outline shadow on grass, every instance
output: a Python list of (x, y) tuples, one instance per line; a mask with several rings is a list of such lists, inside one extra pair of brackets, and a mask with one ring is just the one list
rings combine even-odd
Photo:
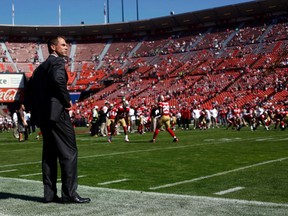
[(43, 203), (43, 198), (41, 197), (28, 196), (28, 195), (15, 194), (3, 192), (0, 192), (0, 200), (5, 199), (10, 199), (10, 198), (14, 199), (18, 199), (26, 201), (40, 202)]

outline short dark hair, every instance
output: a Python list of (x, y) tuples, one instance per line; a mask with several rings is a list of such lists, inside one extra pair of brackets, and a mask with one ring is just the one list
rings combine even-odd
[(52, 38), (48, 39), (47, 43), (48, 49), (49, 54), (53, 53), (53, 51), (51, 47), (51, 45), (57, 45), (58, 43), (58, 39), (60, 38), (64, 38), (62, 39), (66, 40), (64, 36), (56, 36), (54, 37), (50, 37)]

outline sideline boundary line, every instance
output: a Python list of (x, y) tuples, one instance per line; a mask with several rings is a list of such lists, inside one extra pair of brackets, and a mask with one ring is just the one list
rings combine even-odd
[[(82, 190), (86, 190), (90, 192), (93, 191), (102, 191), (120, 193), (145, 195), (150, 195), (162, 197), (181, 198), (188, 198), (196, 200), (215, 201), (219, 201), (225, 203), (231, 203), (235, 204), (235, 203), (248, 205), (252, 205), (266, 207), (283, 207), (288, 209), (288, 204), (277, 203), (269, 202), (256, 201), (242, 200), (237, 199), (221, 198), (216, 197), (200, 196), (187, 195), (177, 194), (162, 193), (156, 192), (151, 192), (128, 190), (114, 189), (112, 188), (94, 187), (82, 185), (78, 185), (78, 188)], [(24, 183), (31, 183), (42, 184), (42, 182), (41, 181), (22, 179), (16, 178), (12, 178), (0, 177), (0, 181), (2, 179), (21, 182)]]
[(200, 177), (188, 180), (186, 180), (169, 184), (153, 187), (148, 188), (151, 190), (156, 190), (158, 189), (171, 187), (183, 184), (190, 183), (206, 179), (218, 176), (225, 175), (230, 173), (239, 171), (264, 165), (272, 163), (277, 162), (288, 159), (288, 157), (284, 157), (286, 158), (283, 158), (267, 161), (251, 165), (243, 167), (238, 168), (231, 170), (226, 171), (217, 173), (211, 175), (205, 176)]

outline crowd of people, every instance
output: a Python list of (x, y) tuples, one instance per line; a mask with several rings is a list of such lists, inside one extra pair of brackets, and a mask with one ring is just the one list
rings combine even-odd
[[(227, 106), (214, 103), (208, 108), (203, 108), (201, 105), (184, 103), (179, 105), (178, 107), (169, 105), (168, 98), (161, 95), (161, 101), (167, 103), (169, 108), (165, 112), (169, 119), (169, 128), (174, 131), (177, 129), (186, 130), (206, 130), (214, 128), (233, 129), (240, 131), (243, 127), (247, 127), (252, 131), (263, 129), (267, 130), (276, 129), (284, 130), (288, 125), (288, 109), (274, 107), (269, 104), (257, 105), (251, 105), (248, 103), (242, 107), (237, 106), (236, 104)], [(124, 134), (124, 141), (129, 143), (129, 133), (136, 133), (142, 134), (148, 132), (155, 132), (157, 128), (157, 122), (162, 114), (160, 114), (158, 101), (150, 104), (140, 103), (137, 107), (124, 98), (118, 105), (112, 102), (106, 101), (102, 107), (94, 106), (90, 111), (86, 109), (85, 115), (77, 116), (75, 108), (69, 112), (72, 121), (75, 127), (81, 126), (90, 128), (90, 135), (96, 137), (107, 137), (108, 141), (112, 142), (114, 136), (119, 134), (120, 129)], [(36, 127), (34, 124), (31, 124), (31, 113), (25, 111), (25, 107), (22, 103), (19, 108), (10, 116), (0, 116), (0, 124), (1, 132), (9, 131), (13, 131), (13, 136), (21, 142), (27, 140), (31, 134), (36, 133), (33, 137), (38, 139), (42, 132), (35, 133)], [(174, 134), (169, 129), (167, 130), (174, 139)]]
[[(108, 136), (108, 141), (112, 142), (112, 136), (119, 134), (119, 129), (123, 130), (125, 136), (124, 141), (129, 142), (128, 137), (129, 133), (137, 133), (142, 134), (148, 132), (154, 132), (153, 140), (155, 141), (160, 129), (165, 129), (168, 131), (175, 141), (178, 140), (173, 131), (177, 129), (184, 130), (206, 130), (214, 128), (232, 129), (240, 131), (242, 128), (246, 127), (253, 131), (261, 129), (268, 130), (284, 130), (288, 125), (288, 109), (281, 108), (277, 108), (268, 103), (259, 104), (253, 105), (247, 102), (242, 108), (236, 104), (222, 105), (213, 102), (210, 107), (203, 107), (198, 104), (191, 104), (183, 103), (176, 107), (169, 104), (170, 97), (163, 96), (158, 97), (158, 101), (147, 104), (143, 103), (136, 105), (131, 104), (124, 98), (119, 104), (111, 103), (107, 101), (102, 107), (94, 106), (91, 111), (86, 111), (86, 120), (87, 124), (90, 128), (90, 135), (96, 137), (100, 136), (104, 137)], [(160, 110), (165, 101), (165, 113), (166, 123), (159, 124), (162, 114)], [(75, 122), (76, 117), (75, 112), (71, 112), (72, 116)], [(158, 102), (162, 102), (161, 106)], [(169, 125), (166, 124), (169, 120)], [(164, 124), (165, 128), (162, 127)]]
[(139, 134), (143, 134), (149, 131), (153, 131), (154, 133), (153, 138), (150, 142), (155, 142), (158, 135), (160, 129), (165, 126), (166, 131), (173, 137), (173, 142), (178, 142), (178, 139), (172, 129), (171, 124), (175, 125), (171, 119), (175, 119), (170, 116), (171, 109), (169, 103), (165, 100), (164, 96), (160, 96), (157, 102), (153, 106), (148, 108), (143, 104), (136, 108), (129, 105), (129, 102), (124, 96), (119, 104), (110, 103), (106, 101), (104, 106), (100, 107), (94, 106), (89, 117), (90, 135), (96, 137), (101, 136), (108, 137), (108, 142), (112, 142), (113, 136), (118, 135), (121, 128), (124, 134), (124, 141), (129, 143), (129, 133), (133, 133), (137, 131)]

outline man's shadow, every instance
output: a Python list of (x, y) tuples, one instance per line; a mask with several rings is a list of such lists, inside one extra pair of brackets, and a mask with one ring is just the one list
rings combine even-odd
[(36, 197), (27, 195), (15, 194), (3, 192), (0, 192), (0, 200), (12, 198), (13, 199), (18, 199), (26, 201), (40, 202), (43, 203), (43, 198), (39, 197)]

